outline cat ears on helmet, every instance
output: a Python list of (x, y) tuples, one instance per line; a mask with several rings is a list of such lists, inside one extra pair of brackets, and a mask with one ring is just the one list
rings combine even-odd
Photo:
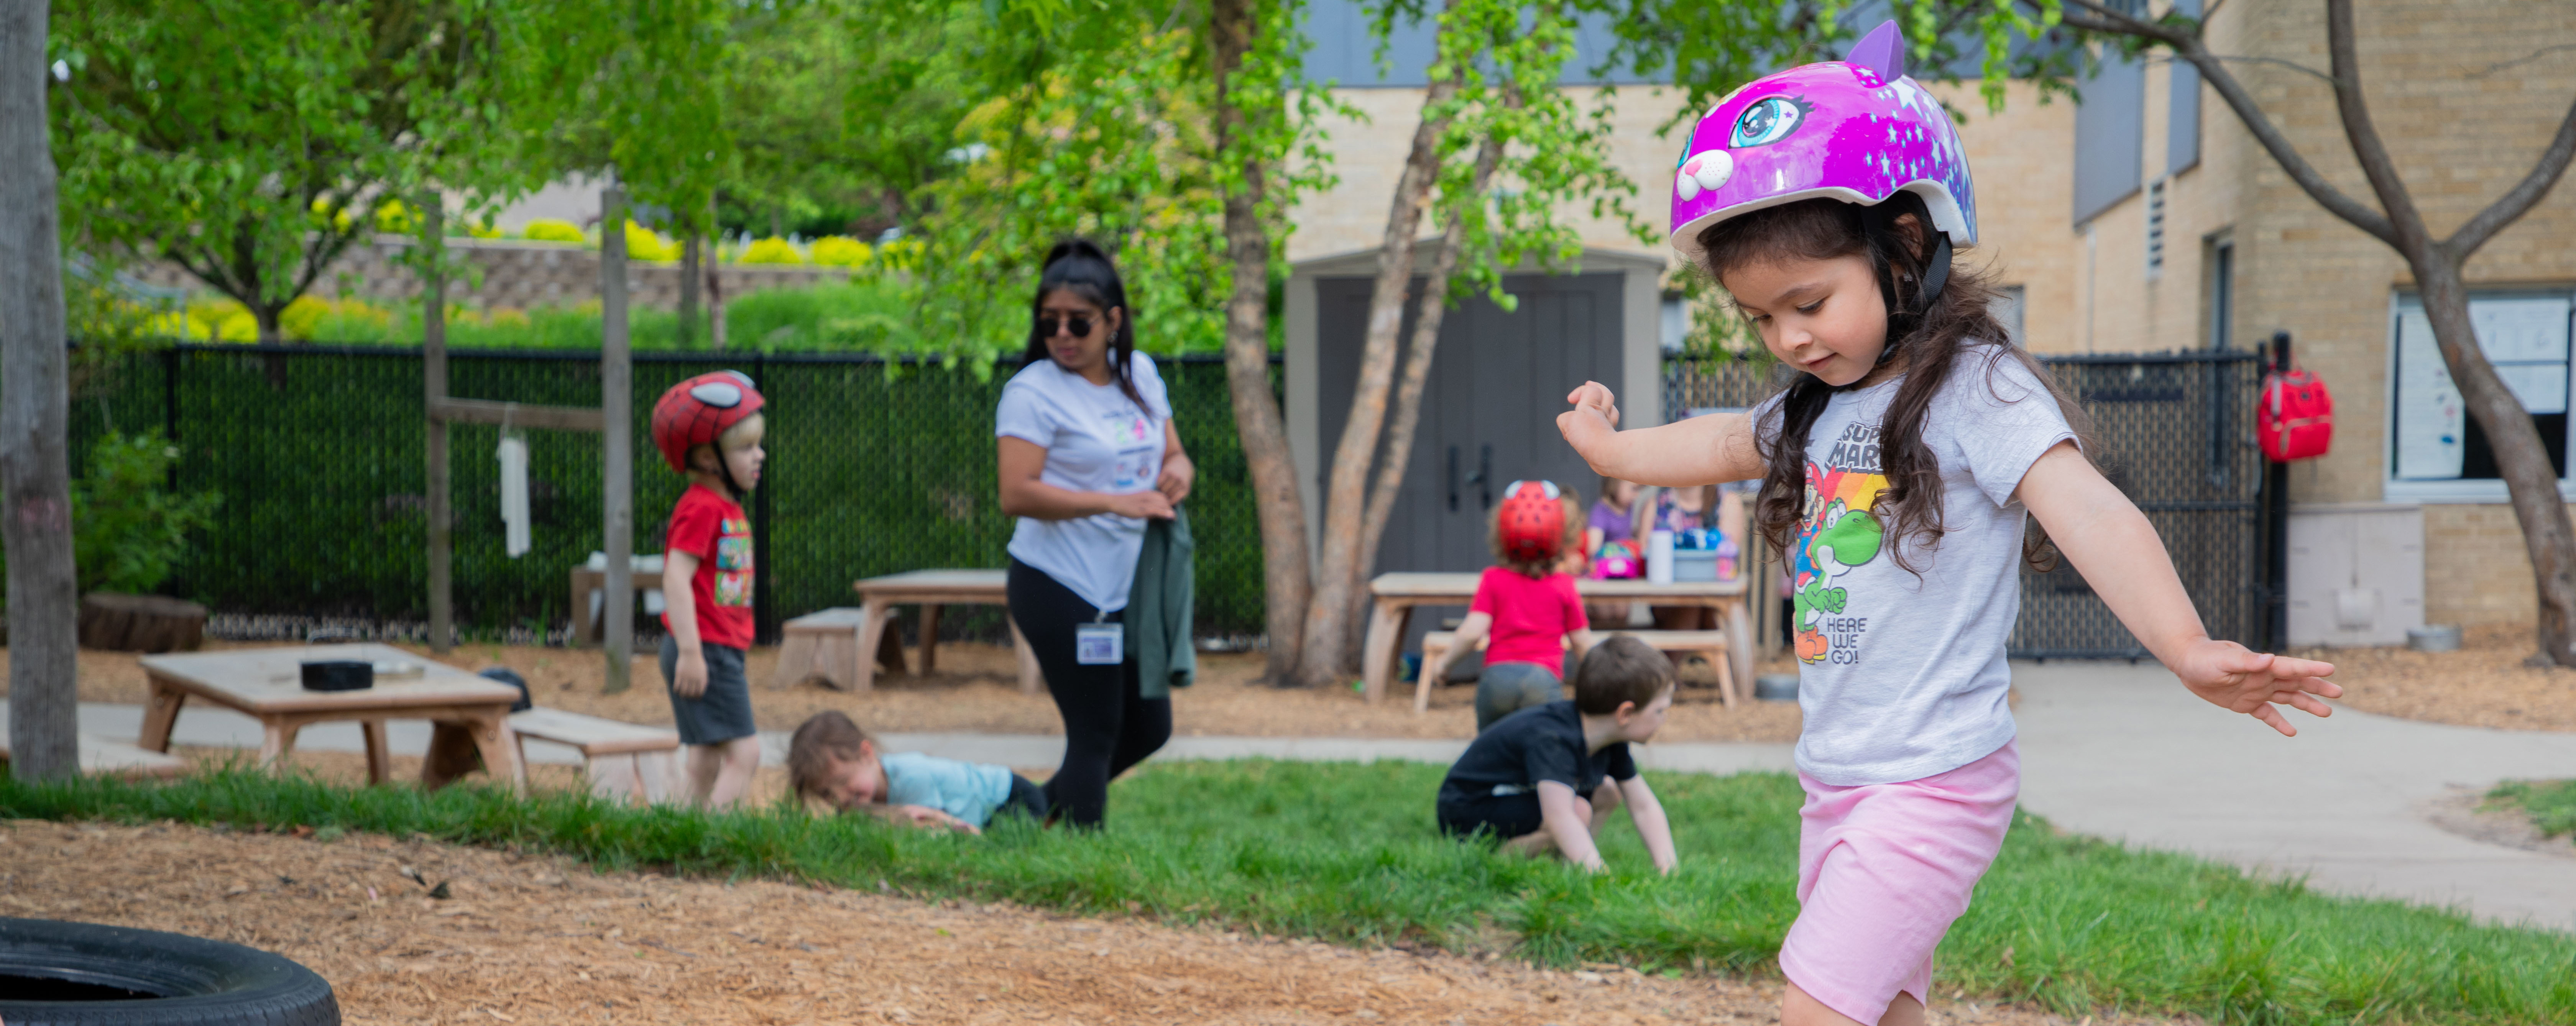
[(1844, 57), (1845, 62), (1870, 69), (1883, 81), (1892, 82), (1905, 76), (1905, 42), (1895, 20), (1884, 21), (1854, 44)]

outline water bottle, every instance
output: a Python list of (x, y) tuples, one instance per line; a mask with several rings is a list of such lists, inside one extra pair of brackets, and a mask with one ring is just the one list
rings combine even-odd
[(1673, 583), (1674, 569), (1673, 553), (1675, 545), (1675, 534), (1672, 530), (1658, 529), (1649, 534), (1646, 553), (1647, 579), (1650, 584), (1665, 585)]

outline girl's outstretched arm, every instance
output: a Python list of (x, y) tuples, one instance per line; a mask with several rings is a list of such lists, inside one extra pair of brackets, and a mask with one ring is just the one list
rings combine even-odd
[(2253, 716), (2289, 737), (2297, 733), (2274, 705), (2289, 705), (2324, 718), (2332, 710), (2315, 696), (2340, 697), (2343, 689), (2324, 678), (2335, 672), (2332, 664), (2253, 652), (2234, 642), (2210, 640), (2159, 536), (2144, 515), (2069, 442), (2061, 442), (2040, 457), (2025, 474), (2016, 494), (2070, 563), (2088, 580), (2123, 624), (2194, 693), (2215, 704)]
[(1755, 444), (1749, 415), (1738, 413), (1711, 414), (1644, 429), (1617, 431), (1619, 415), (1612, 392), (1600, 383), (1588, 381), (1566, 397), (1575, 408), (1557, 417), (1560, 432), (1597, 474), (1645, 485), (1679, 487), (1760, 478), (1766, 471)]

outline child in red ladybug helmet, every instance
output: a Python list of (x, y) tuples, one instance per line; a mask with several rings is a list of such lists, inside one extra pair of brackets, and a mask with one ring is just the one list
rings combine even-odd
[(1499, 564), (1484, 571), (1470, 608), (1441, 664), (1422, 668), (1437, 681), (1453, 661), (1489, 637), (1475, 703), (1479, 733), (1514, 711), (1562, 699), (1566, 638), (1572, 638), (1577, 659), (1595, 642), (1572, 576), (1559, 566), (1564, 557), (1578, 549), (1582, 524), (1577, 497), (1548, 481), (1515, 481), (1507, 489), (1494, 514), (1489, 537)]
[(763, 399), (747, 375), (723, 370), (684, 380), (666, 391), (655, 404), (651, 422), (652, 438), (671, 467), (691, 479), (670, 517), (663, 583), (666, 607), (660, 665), (667, 682), (678, 732), (686, 746), (693, 804), (721, 809), (739, 804), (749, 789), (760, 755), (743, 660), (754, 638), (752, 529), (739, 501), (758, 481), (765, 461)]

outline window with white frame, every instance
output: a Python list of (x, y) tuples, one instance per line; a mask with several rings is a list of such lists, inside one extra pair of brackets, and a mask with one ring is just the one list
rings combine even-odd
[[(2499, 499), (2503, 493), (2493, 453), (2483, 430), (2468, 414), (2441, 355), (2418, 296), (2400, 294), (2393, 305), (2388, 499), (2477, 501)], [(2562, 481), (2566, 481), (2569, 417), (2571, 315), (2576, 313), (2576, 295), (2560, 290), (2477, 293), (2470, 299), (2470, 317), (2480, 349), (2531, 417)]]

